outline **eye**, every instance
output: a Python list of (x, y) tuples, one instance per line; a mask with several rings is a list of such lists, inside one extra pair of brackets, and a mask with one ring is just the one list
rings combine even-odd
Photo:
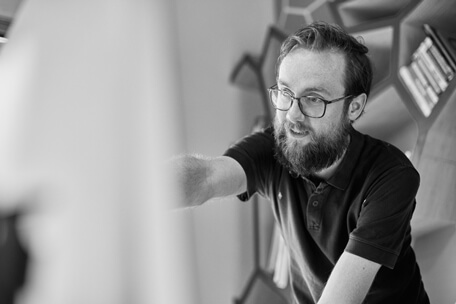
[(316, 104), (323, 103), (322, 99), (318, 98), (320, 97), (312, 96), (305, 96), (301, 98), (307, 103), (312, 104)]
[(289, 90), (285, 89), (283, 89), (279, 90), (279, 92), (281, 97), (285, 97), (289, 99), (289, 98), (293, 96), (293, 95)]
[(281, 91), (284, 95), (289, 96), (293, 96), (293, 94), (291, 90), (285, 87), (281, 89)]

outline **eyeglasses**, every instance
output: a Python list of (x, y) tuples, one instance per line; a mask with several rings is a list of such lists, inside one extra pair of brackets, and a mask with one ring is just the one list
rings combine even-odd
[(276, 84), (268, 89), (271, 102), (275, 109), (282, 111), (288, 111), (292, 106), (294, 100), (298, 101), (298, 105), (300, 110), (302, 114), (308, 117), (317, 118), (322, 118), (325, 114), (327, 105), (335, 102), (343, 100), (353, 96), (350, 95), (335, 99), (331, 100), (326, 100), (322, 98), (314, 96), (308, 96), (294, 97), (291, 92), (285, 91), (278, 88), (277, 84)]

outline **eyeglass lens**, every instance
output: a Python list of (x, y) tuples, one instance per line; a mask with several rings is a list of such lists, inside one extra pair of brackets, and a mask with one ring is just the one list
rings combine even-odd
[(312, 117), (320, 117), (324, 115), (325, 109), (326, 104), (322, 100), (317, 98), (304, 96), (298, 99), (293, 98), (291, 95), (281, 91), (277, 89), (271, 89), (270, 94), (271, 100), (275, 108), (279, 110), (286, 111), (290, 109), (294, 100), (299, 100), (299, 106), (304, 115)]

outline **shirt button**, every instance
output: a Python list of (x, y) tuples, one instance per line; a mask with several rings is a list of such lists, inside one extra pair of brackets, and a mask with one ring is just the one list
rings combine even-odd
[(312, 204), (314, 207), (317, 207), (319, 203), (318, 201), (313, 201)]

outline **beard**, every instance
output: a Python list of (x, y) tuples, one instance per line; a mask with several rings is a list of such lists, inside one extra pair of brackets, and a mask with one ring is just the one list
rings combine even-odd
[[(283, 123), (278, 121), (277, 116), (274, 120), (275, 156), (279, 163), (296, 175), (309, 177), (324, 169), (329, 167), (343, 156), (349, 144), (349, 135), (352, 128), (350, 121), (346, 115), (342, 115), (340, 122), (331, 128), (332, 132), (327, 132), (323, 134), (318, 134), (301, 123), (294, 124), (286, 120)], [(299, 141), (288, 137), (287, 132), (290, 128), (308, 132), (310, 139), (306, 145), (302, 145)]]

